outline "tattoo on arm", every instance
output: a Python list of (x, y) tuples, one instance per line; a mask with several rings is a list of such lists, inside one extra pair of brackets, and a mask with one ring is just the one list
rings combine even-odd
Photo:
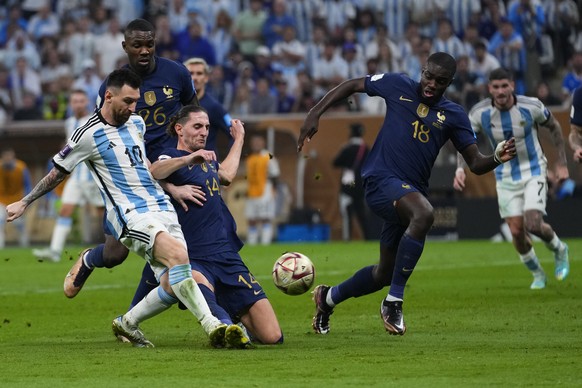
[(28, 195), (23, 198), (23, 201), (28, 205), (37, 199), (41, 197), (55, 188), (60, 183), (66, 178), (67, 174), (60, 171), (55, 168), (53, 168), (32, 190)]
[(567, 162), (565, 151), (564, 142), (562, 131), (562, 129), (558, 121), (552, 116), (544, 126), (548, 128), (551, 134), (553, 143), (557, 150), (559, 160), (564, 164), (568, 163)]

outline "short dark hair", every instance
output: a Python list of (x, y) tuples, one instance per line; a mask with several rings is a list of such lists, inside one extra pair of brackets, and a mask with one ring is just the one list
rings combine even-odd
[(203, 112), (208, 114), (207, 110), (200, 106), (194, 105), (187, 105), (182, 107), (178, 113), (171, 118), (166, 129), (166, 133), (171, 136), (176, 137), (177, 133), (175, 129), (176, 124), (184, 124), (188, 120), (190, 113), (194, 113)]
[(151, 32), (155, 33), (155, 29), (153, 25), (148, 21), (144, 19), (139, 18), (133, 20), (129, 22), (125, 29), (125, 35), (126, 37), (132, 33), (136, 31)]
[(511, 72), (504, 68), (500, 67), (491, 71), (489, 75), (489, 81), (498, 80), (508, 79), (509, 80), (513, 80), (513, 77)]
[(122, 68), (113, 71), (109, 74), (106, 85), (107, 88), (113, 87), (116, 88), (122, 88), (125, 84), (133, 88), (138, 89), (141, 85), (141, 78), (133, 71), (128, 68)]
[(431, 54), (428, 58), (427, 62), (433, 63), (450, 71), (451, 79), (455, 75), (457, 67), (456, 61), (454, 57), (447, 53), (443, 52), (438, 52)]

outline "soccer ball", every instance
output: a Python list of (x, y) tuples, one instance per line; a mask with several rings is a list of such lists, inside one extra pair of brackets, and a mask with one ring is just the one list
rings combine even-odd
[(315, 269), (313, 264), (307, 256), (297, 252), (286, 252), (276, 260), (273, 268), (272, 275), (274, 283), (278, 289), (289, 295), (299, 295), (308, 291), (314, 282), (315, 276)]

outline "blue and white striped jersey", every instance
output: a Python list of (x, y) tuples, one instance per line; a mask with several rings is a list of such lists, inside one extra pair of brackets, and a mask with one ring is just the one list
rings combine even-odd
[(91, 116), (86, 124), (76, 129), (63, 149), (53, 157), (54, 166), (63, 172), (70, 173), (80, 162), (85, 162), (94, 177), (104, 199), (107, 212), (107, 217), (106, 221), (115, 238), (119, 239), (124, 233), (127, 221), (135, 212), (140, 213), (160, 211), (174, 211), (173, 207), (162, 189), (149, 172), (145, 151), (144, 136), (146, 127), (144, 121), (140, 116), (135, 114), (124, 124), (118, 127), (107, 124), (99, 111)]
[(499, 165), (495, 170), (496, 179), (516, 182), (536, 176), (545, 176), (547, 169), (547, 160), (544, 154), (538, 138), (538, 126), (546, 123), (550, 116), (550, 112), (539, 99), (520, 95), (514, 96), (516, 102), (511, 109), (504, 111), (497, 109), (490, 98), (483, 100), (473, 107), (469, 115), (474, 132), (483, 132), (489, 139), (494, 148), (501, 141), (514, 137), (517, 153), (516, 157), (509, 162)]
[[(69, 180), (73, 180), (80, 183), (94, 184), (94, 181), (90, 171), (85, 164), (79, 164), (70, 175)], [(91, 115), (87, 115), (79, 119), (73, 116), (72, 116), (65, 120), (65, 128), (67, 137), (67, 141), (71, 137), (75, 129), (83, 125), (87, 122)]]

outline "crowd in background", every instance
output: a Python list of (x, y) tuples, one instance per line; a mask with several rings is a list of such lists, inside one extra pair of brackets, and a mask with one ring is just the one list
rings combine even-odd
[[(571, 94), (582, 82), (582, 31), (580, 17), (582, 1), (566, 0), (232, 0), (27, 0), (21, 1), (9, 0), (0, 5), (0, 125), (12, 120), (60, 120), (68, 117), (68, 94), (75, 89), (85, 90), (91, 101), (95, 101), (102, 80), (106, 74), (125, 63), (126, 57), (122, 49), (123, 27), (131, 20), (142, 16), (156, 26), (158, 55), (182, 61), (192, 57), (202, 57), (213, 67), (206, 91), (217, 98), (232, 115), (306, 112), (332, 87), (349, 78), (385, 72), (404, 72), (417, 81), (420, 77), (421, 66), (431, 52), (446, 51), (458, 60), (458, 72), (447, 96), (468, 108), (485, 96), (488, 72), (500, 65), (509, 69), (515, 77), (518, 93), (536, 96), (548, 105), (567, 105)], [(383, 114), (385, 109), (381, 100), (363, 95), (333, 108)]]

